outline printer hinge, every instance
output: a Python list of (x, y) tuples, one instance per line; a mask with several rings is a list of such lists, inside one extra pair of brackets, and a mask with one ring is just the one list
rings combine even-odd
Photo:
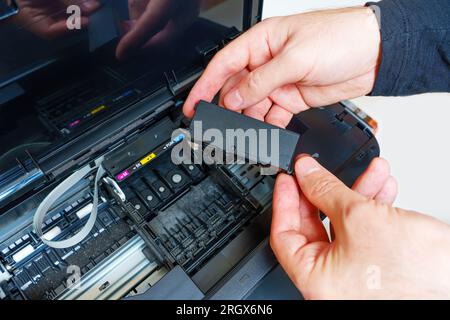
[(236, 27), (232, 27), (226, 34), (223, 40), (222, 41), (222, 45), (224, 46), (226, 45), (237, 38), (241, 33)]
[(180, 81), (174, 70), (164, 73), (165, 81), (168, 89), (173, 96), (177, 96), (184, 92), (188, 89), (193, 86), (193, 85), (198, 79), (201, 75), (203, 71), (203, 68), (199, 68), (198, 70), (186, 78)]
[(201, 61), (205, 67), (208, 63), (209, 63), (213, 56), (219, 51), (220, 47), (219, 45), (213, 42), (206, 42), (196, 47), (196, 50), (200, 57)]

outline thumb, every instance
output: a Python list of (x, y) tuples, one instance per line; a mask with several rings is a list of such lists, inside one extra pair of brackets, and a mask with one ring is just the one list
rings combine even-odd
[(314, 268), (315, 262), (322, 251), (329, 246), (328, 238), (325, 230), (319, 217), (317, 209), (312, 206), (301, 193), (298, 185), (294, 177), (283, 174), (279, 174), (276, 180), (273, 197), (273, 211), (270, 238), (270, 244), (277, 259), (292, 280), (303, 293), (308, 292), (308, 278)]
[(235, 89), (231, 90), (224, 98), (225, 107), (231, 110), (238, 111), (256, 104), (264, 99), (277, 89), (285, 85), (297, 82), (301, 76), (301, 72), (297, 69), (299, 67), (293, 68), (289, 54), (281, 54), (271, 60), (255, 69), (242, 79)]
[(329, 217), (330, 221), (337, 227), (340, 223), (340, 218), (352, 207), (356, 204), (365, 202), (367, 198), (353, 191), (337, 178), (319, 164), (316, 160), (308, 156), (299, 158), (295, 165), (295, 171), (297, 180), (303, 193), (310, 202), (316, 207)]

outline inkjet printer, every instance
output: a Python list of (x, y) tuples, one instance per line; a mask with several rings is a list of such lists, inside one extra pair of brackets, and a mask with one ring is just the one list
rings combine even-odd
[[(259, 163), (207, 164), (173, 163), (169, 151), (184, 138), (191, 125), (182, 115), (181, 107), (191, 88), (215, 53), (261, 19), (263, 2), (255, 0), (211, 0), (167, 1), (167, 9), (155, 10), (153, 31), (143, 31), (149, 41), (124, 58), (117, 59), (117, 48), (137, 10), (126, 0), (99, 0), (96, 8), (86, 14), (81, 1), (74, 1), (75, 7), (67, 8), (52, 0), (33, 2), (1, 1), (0, 24), (0, 216), (0, 299), (24, 300), (35, 299), (300, 299), (301, 295), (277, 263), (268, 243), (274, 175), (263, 175)], [(287, 135), (298, 139), (294, 154), (302, 152), (311, 154), (349, 186), (380, 151), (373, 135), (374, 121), (353, 105), (344, 102), (300, 113), (291, 121)], [(198, 116), (214, 120), (222, 110), (204, 107)], [(245, 116), (234, 114), (241, 118), (235, 123), (248, 124)], [(224, 110), (225, 121), (231, 115)], [(172, 136), (177, 129), (182, 136)]]

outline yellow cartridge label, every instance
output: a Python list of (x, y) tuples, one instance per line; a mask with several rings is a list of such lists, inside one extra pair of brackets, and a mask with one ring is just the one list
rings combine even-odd
[(156, 157), (156, 154), (154, 153), (149, 154), (147, 157), (146, 157), (140, 160), (141, 165), (144, 165), (149, 162)]
[(91, 112), (91, 115), (94, 115), (99, 112), (105, 109), (107, 107), (104, 105), (102, 105), (98, 107), (92, 110), (91, 110), (90, 114)]

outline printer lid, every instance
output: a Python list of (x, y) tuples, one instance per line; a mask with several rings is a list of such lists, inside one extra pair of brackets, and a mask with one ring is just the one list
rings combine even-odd
[[(177, 40), (185, 37), (196, 20), (202, 18), (230, 27), (235, 27), (241, 30), (246, 29), (260, 17), (252, 16), (251, 6), (259, 5), (261, 1), (231, 0), (55, 0), (0, 0), (0, 40), (2, 44), (0, 52), (0, 89), (18, 81), (63, 59), (77, 60), (86, 55), (92, 55), (112, 42), (116, 44), (107, 48), (120, 56), (130, 51), (134, 54), (138, 53), (138, 47), (146, 47), (148, 53), (164, 43), (166, 47), (175, 48)], [(135, 27), (143, 31), (134, 34), (135, 46), (130, 45), (128, 50), (122, 50), (128, 43), (133, 43), (132, 39), (126, 39), (117, 51), (117, 46), (127, 33)]]
[[(145, 100), (147, 105), (142, 110), (160, 107), (152, 100), (158, 91), (165, 90), (166, 95), (157, 102), (162, 104), (169, 95), (174, 101), (180, 88), (185, 92), (204, 68), (208, 58), (222, 45), (261, 19), (262, 0), (6, 0), (0, 0), (0, 138), (0, 186), (10, 185), (19, 187), (33, 179), (46, 179), (51, 169), (76, 153), (80, 156), (84, 151), (84, 143), (89, 135), (92, 143), (114, 127), (109, 121), (129, 114), (140, 103)], [(0, 199), (0, 211), (4, 204), (9, 199)]]

